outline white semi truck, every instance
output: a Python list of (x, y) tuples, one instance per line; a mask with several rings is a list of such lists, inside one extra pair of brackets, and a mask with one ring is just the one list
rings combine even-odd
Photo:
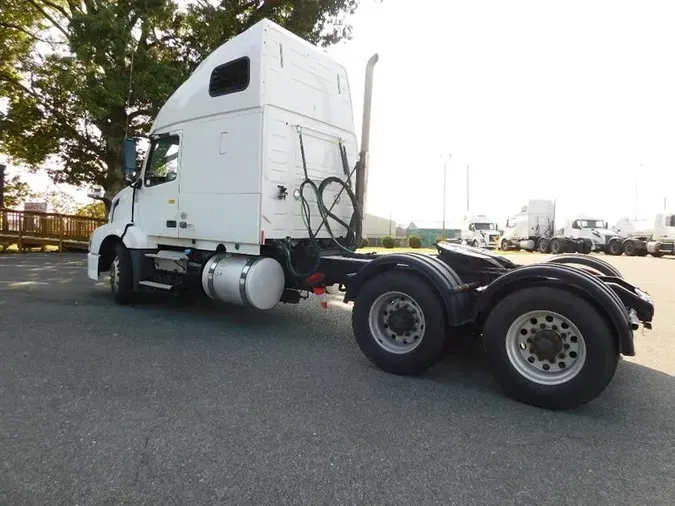
[(488, 216), (481, 214), (476, 214), (466, 213), (463, 217), (461, 227), (461, 237), (462, 243), (474, 247), (493, 249), (499, 248), (499, 232), (496, 225)]
[(508, 218), (505, 229), (500, 242), (500, 250), (522, 250), (556, 254), (567, 253), (590, 253), (593, 243), (583, 231), (577, 228), (580, 222), (573, 220), (567, 220), (566, 226), (556, 233), (555, 228), (555, 202), (547, 199), (530, 199), (526, 205), (522, 206), (519, 212)]
[(581, 214), (565, 220), (565, 227), (561, 230), (563, 237), (590, 242), (591, 246), (591, 251), (600, 252), (607, 252), (609, 243), (611, 239), (616, 237), (616, 233), (609, 229), (608, 222), (598, 216), (586, 215)]
[(358, 253), (366, 189), (373, 70), (378, 58), (375, 54), (367, 64), (362, 137), (359, 149), (354, 129), (350, 84), (345, 69), (324, 52), (267, 19), (221, 45), (206, 58), (160, 109), (149, 134), (150, 146), (137, 174), (135, 139), (125, 139), (123, 163), (126, 186), (113, 198), (107, 222), (92, 233), (88, 256), (88, 276), (94, 281), (109, 272), (112, 296), (118, 304), (131, 304), (140, 291), (202, 293), (222, 304), (272, 310), (278, 303), (298, 303), (311, 294), (323, 296), (326, 285), (338, 285), (346, 303), (353, 302), (352, 327), (357, 345), (373, 364), (394, 374), (420, 374), (440, 359), (448, 342), (467, 337), (483, 341), (495, 377), (507, 395), (526, 403), (547, 408), (567, 408), (588, 402), (602, 392), (612, 378), (621, 355), (635, 355), (634, 332), (641, 324), (650, 329), (655, 307), (648, 294), (623, 279), (620, 272), (602, 260), (581, 256), (556, 256), (546, 262), (522, 266), (490, 251), (439, 242), (438, 254), (398, 253), (377, 255)]
[(655, 257), (660, 257), (664, 255), (675, 255), (675, 214), (663, 213), (658, 213), (651, 224), (643, 220), (634, 221), (627, 218), (620, 219), (614, 227), (615, 236), (609, 241), (607, 253), (612, 255), (643, 256), (649, 254)]

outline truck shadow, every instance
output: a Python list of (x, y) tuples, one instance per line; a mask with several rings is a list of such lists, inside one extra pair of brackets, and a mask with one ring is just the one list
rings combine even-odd
[[(350, 317), (351, 306), (343, 304), (339, 294), (329, 295), (329, 309), (323, 312), (314, 296), (296, 305), (280, 305), (271, 310), (262, 312), (253, 309), (219, 304), (198, 293), (182, 296), (170, 296), (159, 294), (142, 294), (135, 305), (137, 309), (145, 310), (162, 319), (170, 315), (171, 320), (184, 325), (203, 325), (206, 332), (255, 329), (257, 340), (261, 337), (300, 347), (308, 340), (321, 341), (326, 353), (349, 355), (345, 360), (352, 361), (356, 358), (365, 369), (362, 380), (372, 380), (371, 388), (383, 382), (396, 385), (413, 398), (420, 388), (427, 394), (442, 395), (450, 404), (455, 400), (462, 403), (495, 403), (506, 408), (524, 410), (532, 409), (545, 413), (563, 413), (567, 416), (607, 420), (634, 419), (644, 426), (662, 430), (664, 424), (675, 427), (675, 377), (629, 360), (622, 360), (613, 380), (600, 397), (583, 406), (562, 412), (553, 412), (538, 410), (504, 397), (500, 388), (490, 373), (480, 341), (466, 347), (465, 342), (447, 350), (443, 358), (423, 375), (415, 378), (394, 376), (380, 371), (363, 356), (353, 339)], [(108, 293), (101, 293), (101, 297), (109, 297)], [(189, 339), (199, 339), (198, 333)]]
[[(622, 358), (612, 381), (600, 396), (587, 404), (570, 410), (556, 412), (552, 411), (542, 411), (548, 413), (557, 413), (572, 417), (613, 420), (634, 420), (640, 423), (640, 431), (646, 431), (649, 427), (656, 431), (663, 431), (664, 424), (675, 430), (675, 376), (663, 372)], [(503, 396), (499, 385), (490, 373), (488, 361), (478, 344), (468, 353), (451, 353), (425, 374), (427, 380), (451, 388), (459, 388), (500, 404), (522, 405)]]

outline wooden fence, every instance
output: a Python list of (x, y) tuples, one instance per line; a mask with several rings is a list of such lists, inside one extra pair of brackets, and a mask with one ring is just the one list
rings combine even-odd
[(90, 236), (94, 229), (107, 221), (97, 218), (30, 211), (21, 211), (6, 209), (0, 209), (0, 241), (3, 251), (13, 244), (17, 245), (20, 252), (35, 247), (44, 248), (48, 246), (57, 246), (59, 251), (70, 250), (87, 250)]

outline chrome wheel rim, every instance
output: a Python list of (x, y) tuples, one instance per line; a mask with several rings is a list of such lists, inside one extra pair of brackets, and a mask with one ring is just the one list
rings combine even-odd
[(370, 331), (376, 343), (385, 350), (391, 353), (398, 354), (409, 353), (419, 346), (424, 336), (426, 326), (423, 312), (417, 302), (407, 294), (396, 291), (381, 294), (370, 307), (369, 322)]
[(116, 256), (111, 265), (110, 273), (111, 279), (111, 285), (114, 291), (117, 292), (119, 287), (119, 258)]
[(523, 314), (512, 323), (507, 332), (505, 343), (508, 359), (515, 370), (529, 381), (543, 385), (557, 385), (568, 382), (577, 376), (583, 367), (586, 359), (586, 350), (584, 338), (574, 323), (563, 315), (547, 310), (538, 310)]

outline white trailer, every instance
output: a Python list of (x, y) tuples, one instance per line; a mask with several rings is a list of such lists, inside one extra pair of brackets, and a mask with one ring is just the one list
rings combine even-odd
[(614, 228), (616, 236), (609, 241), (608, 253), (613, 255), (642, 256), (649, 254), (655, 257), (675, 254), (675, 214), (660, 213), (655, 215), (654, 221), (650, 224), (644, 220), (633, 221), (628, 218), (623, 218), (618, 221)]
[(367, 64), (361, 146), (356, 145), (350, 86), (345, 69), (319, 49), (272, 22), (265, 19), (213, 51), (163, 105), (149, 133), (150, 148), (137, 174), (135, 139), (124, 139), (123, 160), (125, 187), (113, 198), (107, 222), (92, 233), (88, 256), (88, 277), (94, 280), (109, 272), (112, 296), (118, 304), (131, 304), (140, 291), (203, 294), (222, 304), (272, 311), (278, 303), (299, 303), (314, 293), (326, 308), (325, 287), (338, 284), (346, 303), (353, 302), (352, 327), (357, 345), (371, 362), (387, 372), (405, 375), (421, 374), (440, 359), (448, 343), (464, 338), (481, 339), (496, 378), (508, 396), (536, 406), (561, 409), (586, 403), (601, 393), (610, 382), (621, 355), (635, 355), (634, 328), (651, 326), (655, 308), (648, 294), (620, 278), (622, 274), (602, 260), (583, 256), (559, 256), (538, 264), (520, 266), (493, 252), (440, 242), (437, 256), (413, 253), (365, 254), (355, 251), (360, 246), (366, 183), (373, 70), (378, 58), (375, 54)]
[(499, 246), (499, 232), (496, 225), (488, 216), (481, 214), (474, 214), (466, 213), (463, 217), (461, 225), (461, 240), (463, 244), (475, 247), (490, 249), (497, 249)]

